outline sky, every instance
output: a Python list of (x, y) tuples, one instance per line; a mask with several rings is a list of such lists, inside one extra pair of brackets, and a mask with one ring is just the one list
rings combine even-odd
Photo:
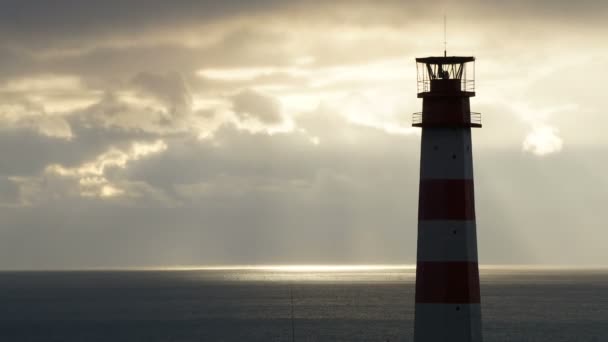
[(217, 265), (298, 264), (408, 264), (415, 263), (420, 131), (411, 127), (411, 115), (423, 105), (416, 97), (415, 57), (443, 54), (443, 15), (447, 15), (447, 54), (476, 56), (476, 97), (472, 99), (472, 111), (481, 112), (484, 127), (473, 133), (479, 258), (481, 264), (607, 265), (608, 144), (605, 81), (608, 77), (607, 4), (601, 0), (477, 1), (292, 1), (288, 0), (162, 1), (158, 0), (52, 1), (1, 0), (0, 23), (0, 269), (53, 269)]

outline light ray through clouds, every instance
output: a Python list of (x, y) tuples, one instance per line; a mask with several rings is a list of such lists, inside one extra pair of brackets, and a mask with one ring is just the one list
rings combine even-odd
[[(471, 100), (473, 110), (482, 112), (484, 128), (474, 132), (481, 260), (488, 263), (567, 262), (558, 247), (567, 242), (553, 232), (583, 224), (579, 244), (569, 251), (571, 263), (586, 264), (608, 259), (602, 240), (608, 237), (600, 228), (608, 219), (604, 213), (606, 160), (598, 157), (608, 145), (603, 81), (608, 75), (608, 51), (603, 43), (608, 6), (602, 1), (471, 1), (430, 3), (426, 1), (248, 1), (148, 2), (108, 0), (94, 4), (63, 1), (41, 4), (10, 0), (0, 13), (0, 199), (0, 259), (0, 268), (44, 268), (189, 264), (401, 264), (414, 261), (420, 130), (411, 128), (411, 113), (420, 111), (421, 101), (416, 98), (415, 57), (443, 53), (442, 13), (450, 12), (448, 54), (477, 56), (477, 96)], [(54, 247), (41, 242), (60, 235), (66, 244)], [(37, 250), (35, 256), (20, 247), (24, 242)], [(563, 193), (576, 191), (578, 206)]]

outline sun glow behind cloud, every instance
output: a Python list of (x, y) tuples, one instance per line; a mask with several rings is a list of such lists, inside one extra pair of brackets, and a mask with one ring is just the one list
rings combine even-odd
[(542, 126), (536, 127), (526, 137), (523, 143), (523, 150), (530, 152), (540, 156), (558, 152), (562, 149), (563, 143), (562, 139), (559, 136), (559, 130), (553, 127), (547, 126)]
[[(314, 57), (308, 56), (295, 66), (281, 67), (234, 68), (216, 69), (202, 69), (197, 72), (198, 76), (211, 80), (226, 82), (254, 82), (252, 88), (268, 94), (277, 100), (288, 114), (295, 116), (302, 112), (313, 111), (321, 105), (345, 116), (353, 123), (382, 130), (390, 134), (411, 134), (419, 131), (410, 127), (408, 107), (411, 106), (412, 101), (403, 95), (403, 84), (409, 84), (413, 87), (415, 74), (408, 72), (410, 61), (403, 59), (389, 59), (371, 63), (363, 63), (340, 66), (318, 67), (314, 66)], [(259, 131), (260, 127), (255, 127), (255, 121), (243, 126), (251, 126), (253, 131)], [(273, 130), (287, 132), (295, 127), (284, 126), (283, 130)], [(294, 79), (282, 79), (285, 75)]]

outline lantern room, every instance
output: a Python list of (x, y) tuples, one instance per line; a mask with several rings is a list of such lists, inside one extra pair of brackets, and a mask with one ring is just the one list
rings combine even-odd
[(444, 96), (449, 94), (459, 96), (475, 97), (475, 57), (470, 57), (451, 56), (449, 57), (432, 57), (416, 58), (417, 70), (417, 90), (419, 98), (431, 95), (439, 95)]
[(432, 57), (416, 58), (417, 70), (417, 97), (423, 99), (423, 112), (414, 113), (411, 124), (415, 127), (481, 127), (481, 114), (470, 111), (470, 98), (475, 96), (475, 57), (451, 56), (442, 56), (440, 57)]

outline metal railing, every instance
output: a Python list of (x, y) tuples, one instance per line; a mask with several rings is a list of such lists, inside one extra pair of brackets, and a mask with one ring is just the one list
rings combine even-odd
[(479, 112), (470, 112), (470, 122), (471, 124), (481, 126), (482, 122), (481, 113)]
[(464, 92), (475, 92), (475, 82), (474, 78), (473, 80), (462, 79), (461, 82), (461, 90)]
[(422, 124), (423, 119), (422, 121), (423, 115), (422, 117), (422, 112), (414, 112), (412, 116), (412, 125), (418, 125)]
[[(417, 83), (417, 92), (418, 94), (431, 92), (430, 91), (430, 84), (431, 80), (427, 79), (423, 79), (425, 80), (418, 80)], [(461, 87), (460, 87), (462, 92), (475, 92), (475, 80), (462, 79), (460, 82), (461, 83)]]
[[(476, 127), (481, 127), (482, 122), (481, 113), (479, 112), (470, 112), (469, 122), (462, 122), (469, 125), (467, 126)], [(421, 112), (416, 112), (412, 114), (412, 125), (415, 126), (422, 126), (423, 122), (423, 113)]]
[(418, 94), (423, 93), (430, 92), (430, 81), (428, 80), (421, 80), (417, 81), (417, 92)]

